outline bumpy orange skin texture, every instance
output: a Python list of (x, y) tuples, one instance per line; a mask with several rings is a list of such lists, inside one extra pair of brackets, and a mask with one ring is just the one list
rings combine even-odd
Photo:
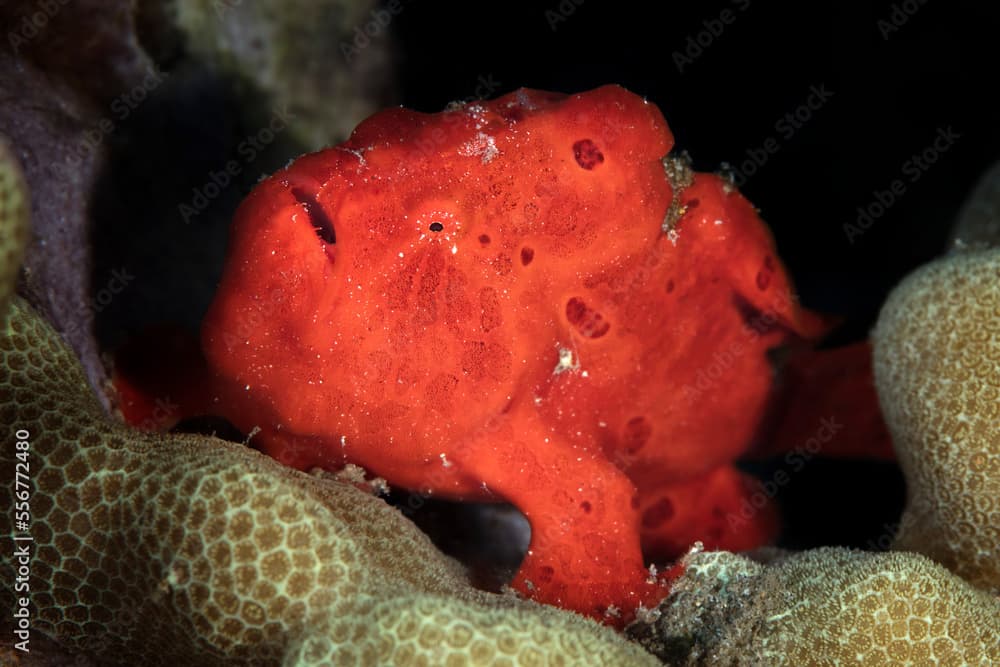
[(260, 429), (253, 442), (288, 466), (335, 469), (353, 462), (401, 487), (462, 500), (506, 500), (516, 505), (532, 524), (532, 545), (512, 585), (535, 599), (601, 617), (614, 605), (628, 615), (640, 602), (651, 606), (665, 591), (665, 582), (648, 583), (641, 543), (650, 557), (671, 556), (698, 538), (715, 548), (741, 549), (758, 545), (774, 533), (774, 514), (765, 508), (735, 527), (725, 520), (755, 488), (730, 465), (747, 448), (764, 408), (773, 375), (765, 351), (808, 331), (768, 232), (749, 203), (717, 176), (698, 174), (674, 188), (662, 162), (674, 140), (658, 108), (617, 86), (570, 96), (528, 90), (430, 115), (396, 108), (364, 121), (345, 144), (301, 158), (260, 184), (237, 211), (223, 281), (202, 327), (202, 345), (213, 374), (211, 409), (245, 431)]

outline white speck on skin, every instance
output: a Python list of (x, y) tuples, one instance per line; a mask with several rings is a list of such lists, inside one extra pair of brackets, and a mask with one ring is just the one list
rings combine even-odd
[(453, 463), (448, 460), (445, 453), (441, 453), (439, 456), (441, 460), (442, 464), (443, 467), (447, 468), (452, 467)]
[(363, 155), (363, 150), (355, 149), (349, 149), (342, 147), (337, 146), (336, 149), (349, 153), (353, 155), (358, 158), (361, 167), (367, 166), (366, 160)]
[(580, 369), (580, 365), (579, 360), (571, 349), (559, 346), (558, 350), (559, 360), (553, 371), (554, 376), (567, 371), (574, 371)]

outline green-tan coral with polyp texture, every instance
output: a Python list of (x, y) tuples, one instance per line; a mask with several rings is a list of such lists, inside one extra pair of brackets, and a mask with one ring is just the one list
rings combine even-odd
[[(0, 421), (5, 427), (0, 454), (0, 507), (13, 507), (16, 438), (31, 443), (26, 457), (32, 481), (30, 591), (32, 633), (50, 637), (69, 652), (92, 657), (101, 665), (481, 665), (656, 665), (656, 659), (607, 628), (571, 613), (472, 589), (458, 564), (443, 556), (415, 526), (381, 500), (348, 484), (293, 471), (246, 447), (207, 436), (138, 434), (105, 416), (73, 354), (53, 330), (22, 299), (14, 298), (0, 336)], [(19, 208), (1, 205), (0, 238), (18, 240), (0, 247), (5, 262), (16, 261), (25, 238)], [(12, 156), (0, 151), (0, 203), (26, 198), (22, 182), (12, 180)], [(14, 562), (0, 560), (0, 608), (14, 608)], [(13, 512), (2, 513), (0, 533), (14, 536)], [(5, 264), (0, 278), (8, 291), (16, 273)], [(9, 613), (0, 624), (9, 638)]]
[(2, 323), (7, 302), (10, 298), (27, 242), (28, 232), (29, 204), (27, 191), (20, 168), (7, 142), (0, 135), (0, 321)]
[(1000, 593), (1000, 248), (956, 253), (918, 269), (895, 289), (883, 308), (873, 335), (875, 375), (879, 396), (907, 484), (908, 501), (893, 548), (924, 553), (977, 586)]
[(923, 556), (910, 553), (869, 553), (838, 548), (825, 548), (801, 553), (767, 567), (730, 552), (694, 552), (685, 558), (686, 571), (675, 583), (672, 593), (659, 607), (660, 617), (651, 624), (634, 624), (628, 631), (670, 665), (786, 665), (795, 667), (865, 665), (1000, 665), (1000, 600), (973, 587)]

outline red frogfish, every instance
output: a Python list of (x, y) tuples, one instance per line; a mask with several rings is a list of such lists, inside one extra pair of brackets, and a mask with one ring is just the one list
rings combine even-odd
[[(354, 463), (398, 487), (449, 499), (512, 502), (531, 525), (530, 547), (511, 585), (526, 596), (618, 624), (664, 597), (670, 584), (647, 569), (648, 559), (674, 557), (698, 539), (710, 547), (737, 550), (760, 546), (776, 533), (775, 513), (765, 505), (738, 522), (727, 521), (759, 486), (732, 464), (747, 451), (764, 419), (774, 374), (768, 351), (794, 340), (813, 339), (825, 329), (819, 318), (799, 307), (768, 230), (748, 201), (720, 176), (692, 172), (669, 155), (674, 139), (658, 107), (619, 87), (607, 86), (574, 96), (522, 89), (494, 100), (457, 105), (437, 115), (392, 108), (365, 120), (345, 143), (296, 160), (258, 185), (241, 205), (233, 223), (225, 271), (200, 333), (206, 371), (189, 412), (219, 414), (253, 437), (253, 444), (290, 467), (336, 470)], [(138, 420), (139, 402), (125, 402), (125, 415)]]

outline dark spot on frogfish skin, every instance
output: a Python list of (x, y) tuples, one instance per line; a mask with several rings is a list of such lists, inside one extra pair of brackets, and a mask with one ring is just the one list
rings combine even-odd
[(291, 193), (299, 203), (303, 205), (313, 227), (315, 232), (319, 238), (328, 244), (336, 244), (336, 238), (335, 229), (332, 221), (312, 194), (299, 187), (292, 187)]
[(601, 337), (607, 334), (610, 328), (610, 323), (597, 311), (587, 306), (583, 300), (577, 297), (571, 297), (567, 303), (565, 312), (567, 319), (583, 337), (592, 339)]
[(520, 254), (520, 259), (523, 266), (529, 265), (533, 260), (534, 254), (534, 250), (530, 247), (526, 246), (521, 249)]
[(603, 154), (592, 140), (588, 139), (584, 139), (578, 141), (573, 144), (573, 149), (574, 157), (579, 166), (587, 170), (591, 170), (604, 161)]
[(479, 242), (484, 245), (488, 245), (491, 241), (491, 239), (489, 235), (485, 234), (481, 234), (478, 238)]

